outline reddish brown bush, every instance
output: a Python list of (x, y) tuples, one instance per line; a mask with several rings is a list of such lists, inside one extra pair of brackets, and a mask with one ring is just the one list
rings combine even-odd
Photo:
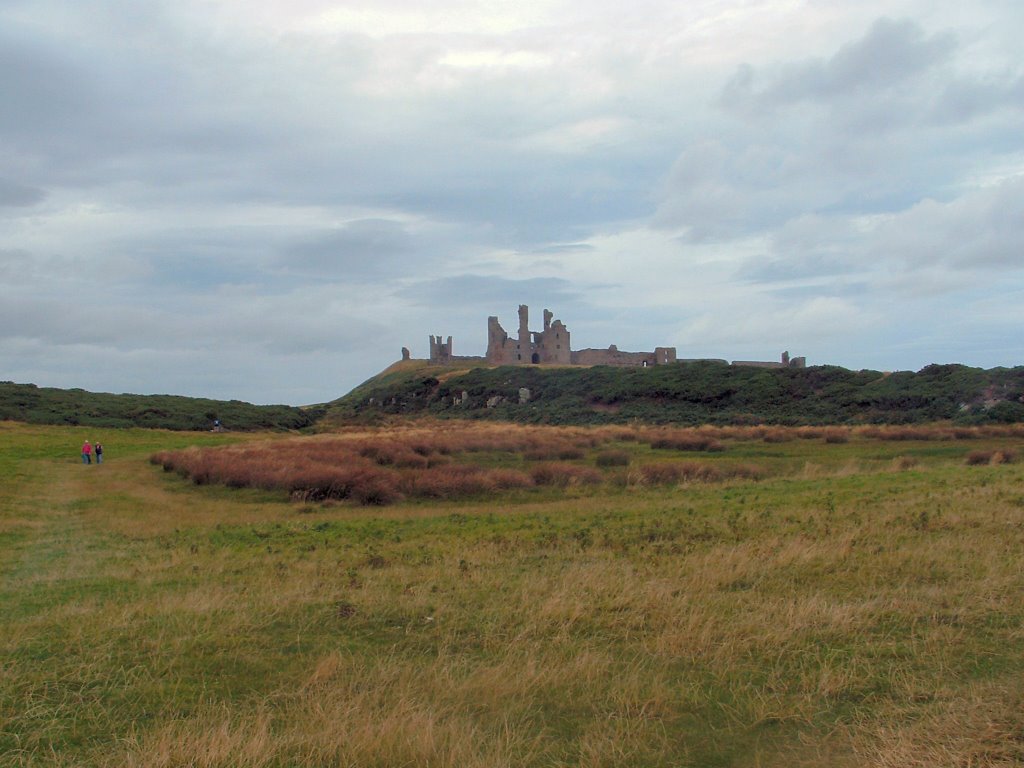
[(833, 444), (838, 444), (847, 443), (849, 440), (849, 431), (844, 429), (836, 428), (824, 430), (822, 434), (826, 443)]
[(441, 499), (450, 499), (485, 494), (496, 490), (527, 487), (533, 485), (532, 479), (524, 473), (515, 470), (487, 469), (471, 465), (453, 465), (430, 470), (414, 470), (403, 474), (400, 487), (410, 497)]
[(771, 429), (766, 429), (761, 439), (767, 443), (782, 443), (792, 441), (796, 435), (791, 431), (784, 428), (775, 428)]
[(581, 485), (591, 485), (600, 483), (602, 479), (601, 473), (595, 469), (578, 465), (565, 463), (545, 463), (533, 467), (529, 473), (532, 479), (537, 485), (563, 487)]
[(630, 459), (630, 455), (625, 451), (620, 451), (610, 450), (599, 453), (595, 458), (595, 462), (598, 467), (605, 467), (628, 466)]
[(632, 478), (634, 482), (652, 485), (669, 485), (686, 482), (716, 482), (732, 478), (759, 479), (766, 475), (766, 471), (761, 466), (746, 464), (715, 464), (693, 461), (678, 461), (676, 462), (661, 462), (643, 465)]
[(931, 425), (915, 426), (899, 425), (897, 426), (869, 426), (856, 428), (856, 433), (863, 437), (888, 441), (925, 441), (948, 440), (954, 439), (954, 430), (941, 425)]
[(649, 464), (639, 467), (635, 479), (644, 484), (659, 485), (667, 485), (681, 482), (683, 473), (679, 462), (663, 462), (655, 464)]
[(896, 457), (891, 461), (891, 466), (894, 471), (904, 471), (918, 466), (919, 462), (917, 458), (905, 455)]
[(531, 448), (523, 452), (524, 458), (531, 461), (572, 460), (582, 459), (586, 453), (583, 450), (573, 445), (565, 444), (554, 444)]
[(692, 430), (678, 430), (669, 432), (663, 432), (652, 436), (649, 440), (649, 444), (652, 449), (662, 449), (682, 451), (700, 451), (715, 452), (725, 450), (725, 446), (711, 435), (706, 433), (702, 433)]
[(365, 504), (375, 504), (384, 503), (382, 499), (394, 501), (401, 497), (397, 485), (398, 476), (393, 472), (372, 467), (354, 465), (346, 466), (332, 466), (320, 464), (297, 469), (289, 475), (287, 488), (293, 497), (308, 501), (318, 501), (328, 499), (342, 500), (351, 498)]
[(997, 465), (1011, 463), (1016, 460), (1016, 454), (1012, 450), (979, 450), (968, 453), (965, 459), (965, 463), (969, 465)]

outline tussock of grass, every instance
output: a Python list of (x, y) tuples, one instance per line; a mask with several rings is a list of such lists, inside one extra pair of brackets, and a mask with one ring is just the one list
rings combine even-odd
[(1011, 450), (979, 450), (968, 453), (965, 460), (966, 464), (974, 466), (979, 465), (996, 465), (1014, 462), (1016, 458), (1016, 452)]
[(711, 434), (701, 430), (693, 429), (680, 429), (672, 430), (662, 429), (648, 436), (647, 440), (651, 448), (664, 450), (687, 451), (720, 451), (725, 450), (723, 443)]
[(630, 453), (620, 450), (605, 450), (595, 456), (595, 464), (599, 467), (606, 467), (627, 466), (630, 462)]
[(561, 487), (588, 485), (596, 485), (602, 481), (602, 473), (592, 468), (573, 464), (554, 462), (549, 462), (531, 468), (530, 476), (537, 485)]

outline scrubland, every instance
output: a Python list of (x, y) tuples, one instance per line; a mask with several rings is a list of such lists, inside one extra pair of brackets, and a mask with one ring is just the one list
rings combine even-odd
[[(1024, 764), (1024, 465), (1020, 427), (792, 428), (547, 428), (445, 423), (297, 438), (36, 427), (0, 422), (0, 766), (1007, 766)], [(103, 440), (108, 456), (103, 466), (81, 466), (76, 451), (85, 437)]]

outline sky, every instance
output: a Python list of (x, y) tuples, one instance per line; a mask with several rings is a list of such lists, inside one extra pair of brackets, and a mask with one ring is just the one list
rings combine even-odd
[(483, 355), (490, 314), (515, 333), (518, 304), (529, 304), (534, 330), (548, 307), (571, 331), (573, 346), (644, 351), (675, 345), (680, 357), (777, 360), (783, 349), (814, 364), (906, 371), (948, 361), (986, 367), (1024, 365), (1024, 5), (1018, 0), (589, 0), (440, 0), (427, 4), (412, 0), (0, 0), (0, 380), (105, 392), (160, 393), (299, 405), (334, 400), (401, 357), (402, 347), (425, 359), (430, 334), (453, 337), (454, 355)]

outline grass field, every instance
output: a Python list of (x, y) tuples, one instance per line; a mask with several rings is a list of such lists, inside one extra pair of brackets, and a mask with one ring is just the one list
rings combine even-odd
[[(587, 442), (586, 431), (500, 428), (520, 442), (447, 451), (452, 463), (523, 473), (535, 482), (438, 499), (405, 491), (380, 507), (267, 483), (233, 489), (204, 477), (200, 485), (150, 462), (150, 456), (195, 447), (282, 459), (299, 442), (337, 439), (42, 427), (0, 423), (0, 766), (999, 766), (1024, 765), (1024, 462), (1024, 432), (755, 431), (718, 433), (715, 451), (608, 431)], [(537, 483), (533, 468), (551, 457), (537, 446), (568, 443), (578, 452), (555, 452), (594, 482)], [(406, 446), (436, 429), (344, 436), (347, 440)], [(104, 465), (83, 467), (77, 450), (85, 437), (105, 443)], [(649, 473), (641, 468), (685, 462), (723, 472)], [(724, 471), (730, 466), (759, 467), (755, 478)], [(478, 426), (447, 425), (461, 441)]]

